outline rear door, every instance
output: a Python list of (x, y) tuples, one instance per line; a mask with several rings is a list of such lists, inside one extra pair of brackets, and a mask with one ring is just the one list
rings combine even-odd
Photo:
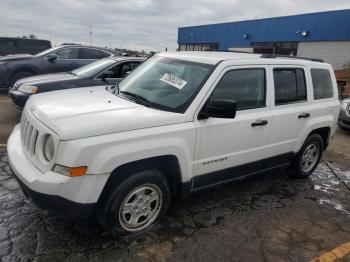
[(271, 155), (291, 155), (295, 150), (302, 135), (303, 130), (312, 117), (310, 110), (311, 101), (310, 100), (309, 80), (306, 68), (304, 66), (286, 65), (281, 66), (269, 66), (272, 73), (273, 93), (272, 111), (273, 119), (269, 143), (271, 147)]

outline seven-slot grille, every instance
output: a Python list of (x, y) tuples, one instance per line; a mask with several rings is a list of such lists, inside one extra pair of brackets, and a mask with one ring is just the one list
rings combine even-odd
[(348, 103), (346, 109), (347, 114), (350, 115), (350, 103)]
[(33, 126), (25, 115), (23, 111), (21, 122), (21, 136), (22, 146), (25, 152), (31, 157), (35, 155), (35, 149), (38, 136), (39, 133), (37, 129)]

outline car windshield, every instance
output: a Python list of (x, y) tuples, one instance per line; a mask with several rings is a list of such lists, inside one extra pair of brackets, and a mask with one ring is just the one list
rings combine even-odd
[(102, 59), (86, 65), (71, 71), (72, 74), (82, 77), (91, 77), (95, 76), (105, 70), (117, 62), (115, 60), (106, 58), (107, 59)]
[(204, 83), (214, 66), (214, 65), (205, 64), (186, 61), (159, 56), (154, 56), (142, 64), (119, 84), (119, 95), (135, 101), (144, 105), (164, 110), (176, 112), (184, 112), (192, 101)]
[(48, 49), (41, 52), (35, 55), (36, 56), (43, 56), (47, 54), (52, 52), (53, 51), (57, 50), (58, 49), (62, 47), (54, 47), (49, 49)]

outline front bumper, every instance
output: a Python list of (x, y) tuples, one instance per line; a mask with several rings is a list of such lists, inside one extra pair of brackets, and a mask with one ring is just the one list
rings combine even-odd
[(26, 103), (28, 99), (32, 94), (26, 93), (21, 92), (16, 90), (10, 90), (9, 93), (8, 93), (12, 101), (12, 105), (17, 109), (21, 110), (24, 108), (25, 104)]
[[(94, 214), (96, 203), (87, 203), (71, 200), (79, 197), (79, 189), (78, 184), (80, 184), (79, 178), (75, 178), (67, 177), (51, 171), (43, 173), (34, 166), (26, 157), (22, 149), (20, 137), (20, 129), (18, 124), (13, 131), (7, 143), (7, 150), (10, 166), (24, 194), (34, 202), (38, 206), (45, 209), (61, 212), (71, 216), (80, 217), (89, 217)], [(69, 199), (65, 196), (70, 194), (72, 199)]]
[(347, 115), (346, 111), (342, 108), (339, 115), (338, 122), (338, 126), (342, 127), (342, 128), (350, 130), (350, 116), (348, 115)]

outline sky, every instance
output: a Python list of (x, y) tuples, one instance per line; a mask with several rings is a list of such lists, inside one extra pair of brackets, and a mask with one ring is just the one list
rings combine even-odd
[(39, 38), (51, 40), (53, 45), (64, 43), (90, 44), (89, 26), (92, 25), (92, 44), (96, 46), (105, 46), (115, 48), (123, 48), (150, 51), (163, 51), (166, 47), (170, 51), (177, 49), (177, 33), (178, 27), (262, 18), (343, 9), (350, 9), (350, 0), (344, 0), (215, 0), (175, 0), (169, 1), (159, 0), (26, 0), (0, 0), (0, 36), (19, 36), (33, 34)]

